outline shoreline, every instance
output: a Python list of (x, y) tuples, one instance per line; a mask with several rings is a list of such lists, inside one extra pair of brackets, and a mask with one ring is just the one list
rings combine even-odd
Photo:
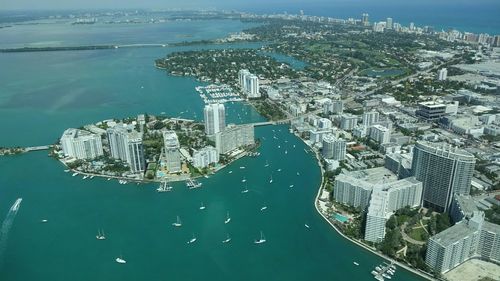
[(307, 145), (303, 139), (299, 137), (310, 149), (314, 152), (316, 160), (321, 172), (321, 182), (317, 193), (314, 200), (314, 205), (317, 212), (341, 237), (366, 250), (384, 259), (397, 265), (398, 266), (427, 280), (435, 281), (439, 280), (426, 273), (428, 272), (421, 271), (399, 261), (397, 261), (387, 256), (386, 256), (361, 242), (351, 238), (342, 233), (326, 216), (319, 208), (319, 199), (324, 188), (324, 174), (325, 172), (323, 166), (321, 165), (321, 161), (317, 151)]

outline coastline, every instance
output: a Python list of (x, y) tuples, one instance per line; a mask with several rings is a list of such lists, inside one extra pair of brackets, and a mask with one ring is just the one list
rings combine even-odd
[[(317, 151), (312, 148), (308, 146), (314, 153), (319, 167), (321, 172), (321, 182), (318, 191), (314, 200), (314, 205), (317, 212), (341, 237), (370, 252), (374, 254), (411, 272), (425, 279), (433, 281), (439, 280), (429, 275), (429, 273), (418, 270), (405, 264), (386, 256), (361, 242), (346, 236), (333, 224), (319, 208), (319, 199), (323, 191), (324, 185), (324, 174), (325, 172), (323, 167), (321, 164), (321, 159)], [(298, 137), (304, 142), (307, 145), (302, 138)]]

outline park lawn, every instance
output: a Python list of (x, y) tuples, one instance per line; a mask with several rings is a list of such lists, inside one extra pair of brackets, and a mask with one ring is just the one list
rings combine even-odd
[(412, 228), (412, 229), (408, 234), (411, 238), (416, 240), (419, 241), (425, 241), (426, 239), (426, 234), (425, 230), (421, 227), (417, 228)]

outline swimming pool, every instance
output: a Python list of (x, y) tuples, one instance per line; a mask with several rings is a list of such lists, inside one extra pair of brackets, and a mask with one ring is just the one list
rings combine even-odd
[(340, 222), (344, 223), (348, 221), (348, 218), (340, 214), (336, 213), (335, 212), (334, 217), (335, 219)]

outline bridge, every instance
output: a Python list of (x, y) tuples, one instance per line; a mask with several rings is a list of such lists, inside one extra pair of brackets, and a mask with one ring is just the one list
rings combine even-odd
[(27, 147), (23, 150), (25, 150), (25, 152), (37, 151), (46, 150), (50, 149), (52, 146), (53, 145), (45, 145), (41, 146)]

